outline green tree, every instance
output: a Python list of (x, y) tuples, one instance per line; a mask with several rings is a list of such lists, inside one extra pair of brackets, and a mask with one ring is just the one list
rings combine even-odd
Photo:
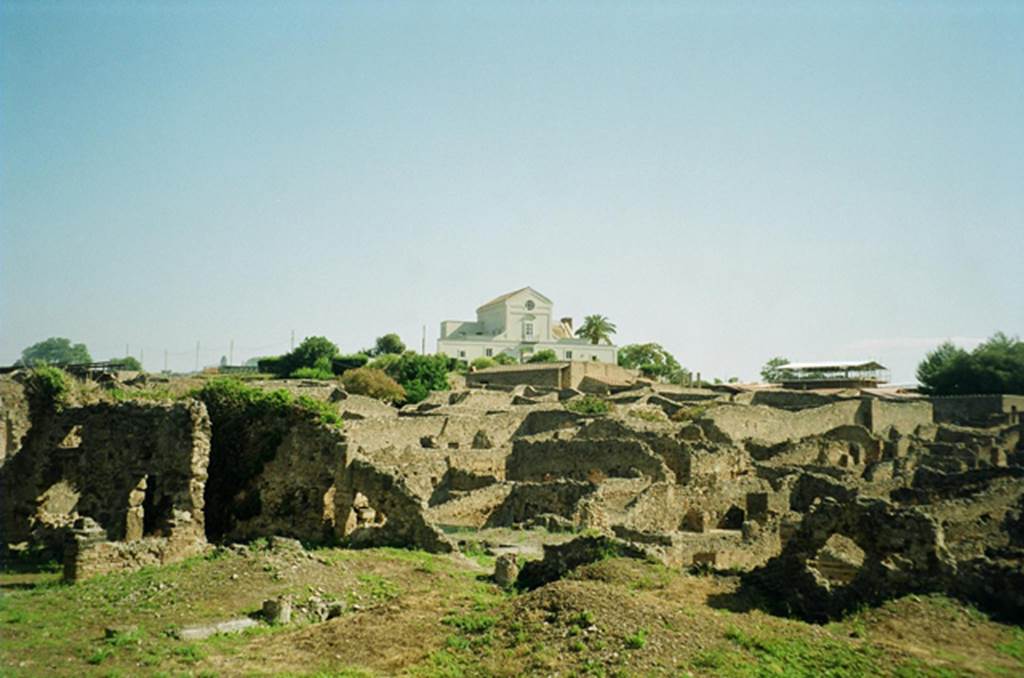
[(616, 326), (605, 316), (595, 314), (586, 316), (582, 324), (576, 332), (576, 336), (587, 339), (593, 344), (598, 344), (603, 341), (609, 344), (611, 343), (611, 335), (617, 332)]
[(657, 343), (647, 343), (643, 344), (631, 344), (619, 349), (618, 364), (623, 367), (631, 369), (638, 369), (646, 377), (674, 383), (684, 383), (689, 376), (689, 372), (680, 365), (674, 356)]
[(397, 333), (388, 333), (376, 339), (375, 346), (371, 351), (371, 356), (378, 356), (390, 354), (403, 354), (406, 350), (406, 346)]
[(1007, 393), (1024, 394), (1024, 343), (1015, 337), (1011, 338), (1002, 332), (998, 332), (971, 352), (946, 341), (933, 351), (929, 352), (917, 368), (917, 377), (926, 393), (938, 395), (958, 395)]
[(258, 361), (259, 368), (261, 372), (271, 373), (281, 377), (289, 377), (302, 368), (309, 368), (320, 373), (328, 373), (328, 379), (332, 370), (332, 361), (340, 354), (337, 346), (324, 337), (320, 336), (306, 337), (301, 344), (292, 351), (282, 356), (263, 358)]
[(533, 354), (527, 361), (529, 363), (545, 363), (557, 361), (557, 356), (554, 350), (550, 349), (543, 349)]
[(399, 356), (390, 353), (371, 362), (370, 367), (382, 369), (402, 386), (406, 393), (406, 402), (413, 403), (419, 402), (427, 397), (431, 391), (439, 391), (448, 390), (449, 358), (443, 354), (431, 355), (421, 355), (411, 352), (407, 352)]
[(143, 371), (143, 366), (139, 360), (131, 356), (127, 356), (123, 358), (111, 358), (109, 362), (116, 364), (119, 369), (129, 371)]
[(35, 344), (23, 350), (19, 364), (27, 366), (46, 365), (61, 365), (93, 362), (85, 344), (72, 344), (69, 339), (61, 337), (52, 337)]
[(761, 369), (760, 374), (764, 382), (771, 383), (777, 383), (783, 380), (788, 375), (788, 371), (779, 369), (784, 365), (790, 363), (789, 359), (780, 356), (776, 356), (767, 361)]

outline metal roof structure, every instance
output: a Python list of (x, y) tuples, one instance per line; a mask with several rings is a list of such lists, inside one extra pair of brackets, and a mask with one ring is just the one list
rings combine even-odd
[(777, 369), (781, 370), (804, 371), (835, 371), (858, 370), (886, 370), (887, 368), (876, 361), (866, 360), (855, 360), (853, 361), (833, 361), (790, 363), (779, 366)]

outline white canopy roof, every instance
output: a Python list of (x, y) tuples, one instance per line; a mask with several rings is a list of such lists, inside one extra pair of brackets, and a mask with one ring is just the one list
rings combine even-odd
[(848, 361), (833, 361), (790, 363), (779, 366), (778, 369), (783, 370), (805, 370), (814, 371), (845, 370), (857, 369), (864, 370), (882, 370), (889, 369), (875, 361), (869, 360), (850, 360)]

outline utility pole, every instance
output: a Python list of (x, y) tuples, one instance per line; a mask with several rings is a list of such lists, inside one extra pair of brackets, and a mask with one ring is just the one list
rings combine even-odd
[(426, 325), (423, 325), (422, 328), (421, 352), (421, 355), (426, 355), (426, 349), (425, 351), (426, 341)]
[(196, 346), (195, 369), (196, 372), (199, 372), (200, 354), (200, 343), (197, 339)]
[(230, 340), (229, 349), (229, 358), (228, 362), (229, 366), (234, 364), (233, 360), (233, 356), (234, 340), (232, 339)]

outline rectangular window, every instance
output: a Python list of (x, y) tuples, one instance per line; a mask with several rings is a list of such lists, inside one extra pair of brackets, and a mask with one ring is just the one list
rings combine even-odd
[(486, 348), (485, 351), (485, 355), (488, 357), (492, 357), (493, 355), (493, 350), (490, 348)]
[(461, 358), (465, 358), (466, 356), (466, 354), (464, 350), (459, 350), (458, 353), (458, 357)]
[(570, 350), (566, 350), (565, 353), (565, 358), (569, 360), (573, 359), (572, 358), (572, 351)]
[(529, 338), (533, 337), (533, 322), (528, 322), (524, 324), (524, 336)]

